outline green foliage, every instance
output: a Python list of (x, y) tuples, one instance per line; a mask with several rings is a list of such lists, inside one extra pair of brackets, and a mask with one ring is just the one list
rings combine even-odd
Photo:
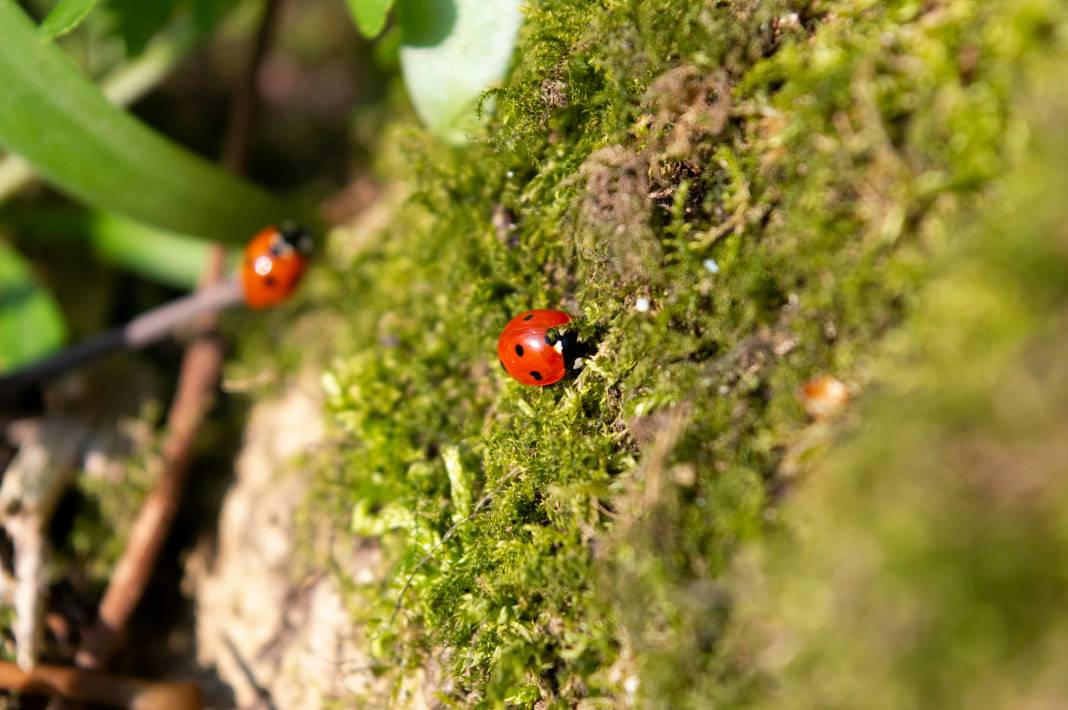
[[(962, 242), (961, 222), (1015, 169), (1028, 134), (1017, 102), (1034, 80), (1033, 64), (1063, 41), (1066, 13), (1054, 2), (679, 2), (668, 0), (592, 3), (548, 0), (529, 7), (511, 78), (495, 95), (497, 112), (474, 146), (451, 151), (418, 134), (395, 132), (379, 154), (384, 175), (410, 177), (416, 196), (336, 277), (337, 311), (349, 326), (338, 336), (343, 354), (324, 381), (343, 438), (341, 465), (321, 477), (321, 497), (337, 502), (356, 534), (379, 538), (392, 569), (356, 607), (384, 664), (405, 671), (434, 659), (443, 669), (442, 698), (453, 705), (641, 705), (676, 708), (742, 704), (766, 698), (775, 678), (732, 640), (738, 596), (732, 571), (738, 551), (780, 537), (778, 502), (796, 475), (828, 445), (826, 430), (810, 426), (797, 391), (820, 373), (861, 384), (882, 341), (914, 313), (936, 262)], [(493, 354), (498, 331), (516, 311), (543, 306), (564, 307), (580, 318), (576, 329), (595, 350), (579, 375), (554, 388), (523, 388), (502, 374)]]
[(346, 0), (358, 30), (367, 38), (373, 38), (379, 35), (385, 26), (388, 15), (394, 4), (394, 0)]
[(59, 0), (40, 24), (38, 31), (41, 36), (48, 39), (52, 39), (72, 31), (85, 19), (96, 4), (98, 0)]
[(402, 31), (401, 66), (406, 86), (417, 113), (432, 132), (453, 142), (462, 143), (478, 126), (477, 111), (479, 99), (484, 92), (502, 79), (511, 63), (518, 28), (522, 19), (519, 0), (400, 0), (397, 9), (398, 23)]
[(398, 40), (400, 64), (409, 96), (420, 119), (435, 135), (457, 144), (465, 142), (470, 133), (478, 130), (482, 95), (502, 79), (511, 63), (517, 32), (522, 19), (520, 0), (370, 0), (347, 0), (355, 24), (364, 36), (370, 38), (378, 36), (384, 28), (390, 11), (396, 6), (396, 29), (384, 37), (380, 49), (382, 55), (393, 54)]
[(128, 55), (137, 55), (144, 51), (150, 40), (160, 32), (172, 18), (180, 0), (154, 0), (150, 2), (143, 2), (139, 0), (107, 0), (107, 6), (117, 32), (124, 40)]
[(61, 345), (65, 336), (65, 328), (62, 317), (55, 302), (36, 280), (29, 267), (14, 250), (0, 241), (0, 371), (15, 369), (48, 353)]
[(169, 229), (228, 242), (241, 242), (264, 225), (285, 215), (286, 207), (263, 192), (228, 175), (151, 131), (137, 120), (110, 105), (53, 44), (41, 42), (27, 16), (10, 0), (0, 0), (0, 82), (5, 88), (0, 100), (0, 146), (25, 158), (45, 179), (97, 207)]
[(210, 242), (144, 225), (115, 215), (97, 213), (76, 208), (53, 207), (47, 210), (9, 207), (0, 210), (0, 224), (8, 225), (19, 235), (21, 243), (43, 243), (61, 244), (70, 249), (92, 253), (100, 262), (124, 269), (156, 282), (183, 289), (192, 290), (197, 284), (209, 255)]
[[(208, 262), (211, 245), (206, 241), (151, 227), (113, 215), (94, 213), (86, 216), (83, 246), (90, 248), (102, 262), (116, 265), (157, 282), (189, 290), (195, 288)], [(236, 262), (236, 258), (232, 253), (230, 261)]]
[[(58, 552), (64, 567), (76, 569), (86, 582), (102, 593), (128, 543), (132, 526), (145, 499), (151, 490), (154, 482), (152, 468), (147, 461), (131, 458), (124, 462), (122, 479), (108, 479), (104, 476), (82, 474), (79, 479), (78, 508), (69, 537)], [(144, 422), (159, 418), (151, 408), (158, 409), (158, 404), (153, 402), (140, 417)], [(125, 425), (134, 426), (132, 417)]]

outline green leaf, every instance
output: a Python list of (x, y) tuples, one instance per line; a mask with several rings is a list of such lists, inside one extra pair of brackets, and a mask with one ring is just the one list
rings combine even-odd
[[(51, 206), (47, 209), (12, 206), (0, 210), (0, 224), (10, 227), (11, 231), (28, 242), (49, 243), (79, 250), (91, 250), (100, 261), (135, 273), (142, 277), (177, 288), (190, 289), (195, 287), (207, 261), (211, 246), (210, 242), (135, 222), (116, 215), (90, 212), (77, 207)], [(237, 263), (237, 250), (229, 256), (230, 263)]]
[(195, 24), (202, 32), (210, 31), (228, 14), (238, 5), (240, 0), (192, 0), (192, 13)]
[(58, 348), (65, 338), (65, 327), (58, 307), (49, 293), (41, 288), (28, 265), (16, 251), (0, 241), (0, 371), (15, 369), (39, 358)]
[[(197, 18), (195, 12), (193, 17), (172, 23), (165, 32), (156, 37), (145, 52), (120, 64), (109, 71), (99, 82), (100, 89), (111, 104), (122, 107), (128, 106), (141, 98), (166, 78), (181, 59), (215, 28), (210, 17)], [(17, 156), (9, 154), (0, 159), (0, 204), (37, 178), (33, 167)]]
[(42, 178), (103, 211), (109, 211), (170, 230), (228, 242), (242, 243), (263, 226), (287, 216), (286, 206), (266, 193), (226, 173), (156, 133), (131, 116), (109, 104), (101, 92), (80, 74), (71, 61), (51, 43), (41, 42), (30, 19), (10, 0), (0, 0), (0, 146), (27, 159)]
[(403, 34), (401, 53), (402, 72), (412, 101), (419, 116), (434, 133), (452, 142), (462, 142), (477, 125), (477, 104), (481, 95), (504, 77), (511, 61), (517, 32), (522, 20), (521, 0), (398, 0), (397, 15)]
[(394, 0), (346, 0), (358, 30), (367, 38), (373, 38), (379, 35), (385, 26), (388, 15), (394, 4)]
[(39, 35), (47, 39), (53, 39), (69, 32), (76, 28), (87, 16), (98, 0), (59, 0), (42, 22), (38, 29)]
[(88, 233), (90, 246), (103, 261), (123, 267), (152, 280), (181, 288), (191, 289), (195, 287), (208, 261), (211, 243), (184, 235), (165, 231), (113, 215), (99, 214), (92, 215)]
[(139, 55), (155, 35), (160, 32), (173, 16), (178, 0), (106, 0), (119, 34), (123, 37), (129, 55)]

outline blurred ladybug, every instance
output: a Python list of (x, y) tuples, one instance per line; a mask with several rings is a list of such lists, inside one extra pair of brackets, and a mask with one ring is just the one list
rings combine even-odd
[(241, 279), (246, 303), (250, 308), (260, 309), (269, 307), (285, 301), (297, 287), (306, 267), (312, 248), (311, 238), (305, 229), (295, 224), (286, 221), (277, 227), (271, 226), (258, 233), (249, 243), (245, 250), (241, 273)]
[(572, 322), (568, 313), (556, 310), (538, 309), (523, 312), (511, 320), (502, 331), (498, 343), (498, 357), (505, 371), (516, 380), (525, 385), (543, 386), (555, 383), (565, 376), (573, 363), (567, 336), (551, 337), (549, 330)]

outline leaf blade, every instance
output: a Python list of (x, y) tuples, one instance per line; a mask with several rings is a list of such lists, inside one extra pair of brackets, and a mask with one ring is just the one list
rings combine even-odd
[(65, 339), (66, 329), (58, 307), (53, 298), (37, 282), (30, 268), (18, 253), (4, 243), (0, 241), (0, 372), (14, 369), (29, 363), (58, 348)]
[(174, 231), (234, 243), (242, 242), (264, 225), (286, 216), (285, 206), (265, 192), (226, 173), (170, 141), (109, 103), (97, 88), (82, 77), (66, 56), (50, 43), (41, 43), (30, 20), (11, 0), (0, 0), (0, 147), (25, 158), (43, 178), (72, 195), (96, 207)]
[(74, 30), (88, 15), (96, 4), (98, 0), (59, 0), (53, 7), (38, 27), (38, 34), (45, 39), (52, 40)]
[[(175, 233), (129, 220), (118, 215), (88, 211), (75, 206), (51, 206), (46, 210), (30, 207), (12, 206), (0, 209), (0, 224), (18, 236), (15, 243), (47, 244), (93, 254), (101, 263), (126, 270), (146, 279), (180, 289), (191, 290), (196, 287), (212, 249), (212, 243), (192, 236)], [(232, 249), (226, 260), (232, 265), (238, 262), (241, 249)]]
[(401, 66), (406, 86), (419, 117), (432, 132), (454, 143), (462, 143), (477, 124), (476, 107), (482, 93), (502, 79), (510, 65), (516, 38), (522, 19), (521, 0), (398, 0), (398, 21), (402, 29)]

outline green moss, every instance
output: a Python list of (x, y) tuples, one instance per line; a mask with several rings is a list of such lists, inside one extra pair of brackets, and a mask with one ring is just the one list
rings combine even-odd
[(145, 462), (131, 460), (121, 481), (79, 474), (79, 504), (67, 544), (59, 551), (63, 564), (74, 567), (94, 589), (102, 591), (114, 568), (126, 548), (130, 529), (153, 482), (150, 469)]
[[(776, 532), (776, 501), (785, 487), (784, 456), (805, 443), (807, 420), (797, 394), (800, 385), (821, 372), (859, 383), (883, 336), (913, 313), (934, 259), (962, 241), (956, 226), (1015, 163), (1026, 132), (1015, 101), (1034, 73), (1033, 64), (1061, 39), (1066, 14), (1054, 2), (716, 2), (547, 0), (530, 8), (515, 67), (482, 140), (459, 151), (446, 150), (413, 130), (387, 135), (379, 169), (388, 179), (411, 182), (415, 196), (331, 281), (338, 316), (337, 361), (325, 379), (344, 462), (323, 473), (320, 494), (352, 521), (353, 533), (380, 538), (392, 567), (358, 606), (383, 663), (400, 677), (433, 654), (446, 668), (441, 698), (454, 705), (616, 705), (636, 698), (649, 707), (700, 707), (749, 701), (766, 693), (767, 675), (725, 640), (736, 599), (728, 573), (737, 549)], [(515, 312), (544, 305), (569, 309), (594, 352), (579, 375), (550, 389), (524, 388), (508, 380), (494, 361), (496, 335)], [(633, 308), (638, 297), (651, 300), (648, 313)]]
[(785, 510), (792, 534), (771, 546), (761, 580), (746, 587), (757, 600), (739, 617), (739, 635), (780, 684), (764, 703), (770, 707), (1019, 707), (1059, 701), (1068, 689), (1058, 666), (1068, 633), (1062, 601), (1067, 593), (1068, 538), (1064, 524), (1068, 493), (1063, 476), (1068, 446), (1063, 435), (1068, 387), (1065, 359), (1065, 317), (1068, 312), (1068, 243), (1065, 232), (1068, 149), (1061, 127), (1067, 106), (1057, 78), (1068, 64), (1063, 56), (1045, 68), (1045, 78), (1027, 103), (1035, 135), (1043, 138), (967, 233), (968, 240), (941, 262), (940, 278), (923, 290), (922, 307), (894, 339), (876, 369), (884, 389), (855, 424), (850, 443), (813, 463), (811, 480)]
[(13, 607), (6, 606), (0, 606), (0, 623), (4, 629), (9, 630), (0, 639), (0, 660), (7, 662), (14, 663), (16, 658), (16, 651), (13, 637), (10, 631), (13, 628), (15, 620), (15, 612)]

